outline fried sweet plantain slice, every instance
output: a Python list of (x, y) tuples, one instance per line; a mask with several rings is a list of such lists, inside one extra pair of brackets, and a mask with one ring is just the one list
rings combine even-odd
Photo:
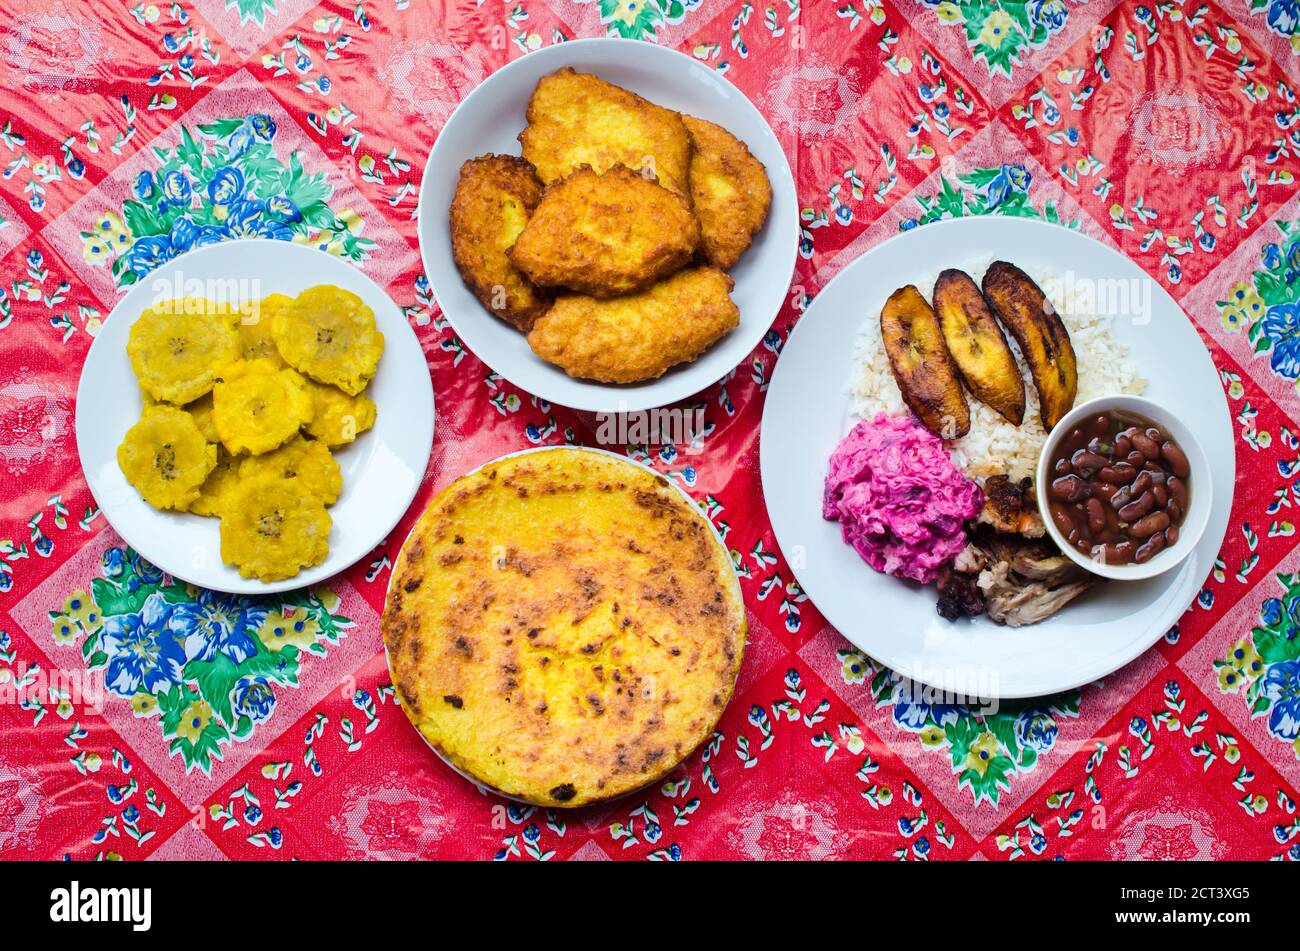
[(969, 408), (935, 313), (914, 284), (896, 290), (888, 299), (881, 311), (882, 337), (894, 376), (906, 404), (927, 428), (943, 438), (954, 439), (966, 434), (971, 426)]
[(650, 169), (664, 187), (683, 195), (689, 194), (688, 177), (691, 145), (687, 130), (680, 115), (596, 76), (565, 67), (540, 79), (527, 105), (526, 117), (528, 125), (519, 136), (523, 157), (534, 165), (544, 185), (564, 177), (584, 163), (600, 173), (619, 163), (633, 170)]
[(983, 294), (993, 310), (1014, 336), (1029, 367), (1038, 395), (1044, 428), (1050, 431), (1073, 406), (1077, 393), (1077, 366), (1075, 354), (1067, 331), (1051, 303), (1033, 280), (1019, 268), (1005, 261), (996, 261), (989, 267), (982, 281)]
[(145, 310), (130, 328), (127, 350), (134, 370), (143, 389), (156, 400), (181, 405), (191, 402), (211, 390), (222, 368), (239, 357), (239, 345), (234, 323), (227, 314), (211, 302), (195, 298), (184, 298), (158, 303)]
[(314, 405), (301, 377), (292, 369), (277, 369), (270, 360), (241, 361), (227, 369), (213, 391), (212, 421), (226, 449), (233, 454), (247, 452), (255, 455), (273, 450), (297, 434), (299, 428), (314, 417)]
[(245, 458), (239, 465), (239, 479), (246, 479), (261, 473), (269, 472), (286, 479), (299, 478), (326, 506), (331, 505), (337, 500), (342, 489), (342, 478), (339, 466), (323, 443), (315, 440), (306, 440), (300, 434), (281, 447), (263, 455)]
[(303, 380), (315, 407), (312, 419), (303, 427), (308, 434), (331, 449), (351, 443), (361, 433), (371, 428), (376, 421), (377, 411), (375, 403), (364, 394), (352, 396), (333, 386), (317, 383), (311, 380)]
[(992, 408), (1017, 427), (1023, 422), (1025, 406), (1024, 384), (1016, 361), (997, 322), (973, 279), (962, 270), (949, 269), (941, 272), (933, 290), (933, 307), (938, 317), (945, 342), (963, 381), (974, 397)]
[(140, 419), (126, 434), (117, 451), (118, 464), (127, 479), (150, 505), (158, 509), (183, 510), (199, 496), (201, 487), (216, 464), (216, 448), (205, 440), (190, 414), (181, 409), (164, 404), (145, 407)]
[(652, 178), (618, 164), (600, 175), (586, 166), (547, 187), (538, 206), (509, 252), (510, 260), (536, 285), (565, 287), (603, 300), (644, 290), (689, 262), (700, 242), (700, 225), (687, 198), (661, 186)]
[(242, 479), (231, 495), (221, 517), (220, 544), (222, 561), (237, 567), (242, 577), (270, 581), (292, 577), (302, 569), (321, 563), (328, 554), (328, 536), (333, 522), (321, 501), (302, 480), (282, 478), (275, 473), (264, 472)]
[(360, 394), (374, 374), (384, 348), (384, 338), (377, 328), (374, 313), (356, 294), (333, 285), (318, 285), (305, 290), (288, 306), (276, 314), (272, 323), (272, 332), (281, 357), (293, 368), (319, 382), (335, 385), (351, 395)]

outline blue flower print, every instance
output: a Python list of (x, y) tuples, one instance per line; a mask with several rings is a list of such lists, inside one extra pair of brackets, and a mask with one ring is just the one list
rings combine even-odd
[(1300, 660), (1285, 660), (1270, 666), (1263, 680), (1260, 694), (1273, 701), (1269, 719), (1269, 730), (1276, 738), (1293, 743), (1300, 734)]
[(1271, 627), (1277, 625), (1282, 619), (1283, 608), (1282, 603), (1279, 598), (1268, 598), (1261, 604), (1260, 611), (1260, 618), (1263, 624)]
[(182, 215), (173, 224), (169, 236), (173, 251), (178, 254), (191, 249), (194, 245), (198, 236), (198, 229), (189, 217)]
[(133, 181), (132, 190), (134, 197), (141, 201), (150, 201), (156, 193), (154, 177), (150, 171), (146, 170), (139, 173)]
[(1297, 29), (1297, 25), (1300, 21), (1300, 2), (1296, 0), (1271, 0), (1267, 14), (1267, 22), (1272, 30), (1286, 36), (1293, 35)]
[(1045, 753), (1055, 745), (1059, 730), (1056, 720), (1046, 711), (1029, 709), (1021, 712), (1016, 718), (1015, 727), (1017, 738), (1022, 746), (1033, 749), (1039, 753)]
[(1030, 7), (1030, 13), (1032, 21), (1046, 28), (1049, 34), (1054, 34), (1061, 31), (1066, 24), (1069, 14), (1068, 8), (1064, 0), (1032, 0)]
[(120, 576), (124, 571), (126, 560), (122, 549), (114, 547), (105, 551), (101, 559), (102, 571), (106, 578), (115, 578)]
[(231, 238), (272, 238), (282, 240), (292, 240), (293, 232), (286, 222), (266, 215), (266, 205), (263, 201), (256, 199), (251, 200), (245, 199), (233, 206), (225, 222), (226, 235)]
[(265, 677), (259, 676), (245, 676), (237, 682), (232, 692), (233, 712), (238, 716), (246, 716), (255, 723), (269, 719), (275, 707), (276, 699), (273, 689)]
[(1269, 308), (1260, 323), (1260, 332), (1273, 343), (1270, 364), (1272, 371), (1288, 380), (1300, 379), (1300, 303), (1277, 304)]
[(214, 206), (228, 206), (244, 196), (245, 180), (243, 174), (238, 168), (230, 166), (224, 166), (215, 172), (208, 185), (207, 192), (209, 199)]
[(168, 626), (171, 609), (162, 594), (156, 592), (148, 597), (138, 613), (108, 616), (103, 625), (101, 647), (108, 658), (106, 684), (111, 691), (119, 695), (129, 697), (139, 692), (152, 693), (161, 688), (181, 681), (185, 655), (180, 643)]
[(990, 210), (997, 208), (1009, 198), (1013, 191), (1023, 193), (1027, 191), (1032, 176), (1023, 165), (1009, 165), (1003, 164), (997, 175), (985, 186), (985, 193), (988, 199), (988, 206)]
[(229, 140), (230, 150), (230, 158), (237, 158), (245, 153), (256, 142), (270, 142), (274, 137), (276, 130), (275, 122), (268, 116), (263, 113), (246, 117), (239, 127), (231, 135)]
[(192, 197), (192, 186), (187, 176), (181, 170), (177, 169), (167, 173), (162, 182), (162, 189), (164, 198), (173, 205), (182, 206), (188, 206)]
[(273, 196), (267, 200), (267, 209), (273, 215), (285, 221), (291, 222), (301, 219), (301, 213), (295, 204), (285, 196)]
[(183, 642), (185, 658), (208, 662), (221, 653), (237, 665), (257, 653), (257, 644), (250, 632), (265, 620), (267, 610), (244, 597), (227, 595), (204, 589), (199, 591), (195, 601), (177, 604), (173, 610), (170, 622), (171, 631)]
[(896, 725), (911, 732), (920, 732), (931, 721), (940, 726), (955, 724), (959, 718), (959, 709), (953, 704), (931, 704), (923, 699), (928, 688), (923, 685), (904, 680), (899, 686), (896, 701), (892, 709), (893, 719)]
[(1268, 243), (1261, 251), (1261, 261), (1265, 268), (1272, 270), (1278, 268), (1281, 264), (1282, 259), (1279, 245), (1275, 243)]
[(144, 277), (156, 268), (170, 260), (176, 254), (167, 235), (146, 236), (137, 239), (128, 253), (127, 264), (131, 271), (140, 277)]

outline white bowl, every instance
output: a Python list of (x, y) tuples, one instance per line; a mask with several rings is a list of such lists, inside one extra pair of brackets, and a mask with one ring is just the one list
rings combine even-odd
[[(1190, 429), (1165, 407), (1145, 398), (1128, 395), (1113, 395), (1100, 397), (1076, 406), (1051, 431), (1040, 453), (1036, 474), (1036, 486), (1039, 505), (1049, 536), (1067, 557), (1091, 573), (1113, 580), (1137, 580), (1155, 577), (1177, 566), (1195, 549), (1209, 521), (1213, 491), (1212, 477), (1207, 458)], [(1110, 564), (1083, 554), (1067, 541), (1057, 528), (1049, 512), (1047, 490), (1052, 480), (1051, 468), (1057, 445), (1079, 421), (1097, 413), (1116, 410), (1135, 414), (1150, 420), (1168, 434), (1187, 456), (1191, 472), (1188, 480), (1189, 506), (1180, 525), (1177, 543), (1159, 552), (1146, 563)]]
[[(464, 99), (439, 134), (425, 168), (419, 197), (418, 234), (424, 269), (440, 307), (462, 341), (478, 357), (517, 386), (550, 402), (582, 410), (628, 412), (666, 405), (688, 397), (724, 377), (757, 346), (779, 312), (793, 273), (799, 239), (798, 205), (792, 175), (780, 143), (763, 116), (738, 88), (703, 63), (673, 50), (643, 42), (600, 38), (567, 42), (532, 52), (495, 72)], [(659, 379), (631, 385), (613, 385), (575, 379), (534, 355), (524, 335), (486, 310), (464, 285), (451, 254), (448, 215), (462, 162), (489, 153), (518, 155), (526, 105), (539, 79), (565, 66), (597, 75), (665, 107), (715, 122), (737, 136), (765, 166), (774, 192), (767, 222), (738, 264), (729, 271), (736, 284), (731, 296), (740, 310), (740, 325), (693, 362), (669, 370)]]

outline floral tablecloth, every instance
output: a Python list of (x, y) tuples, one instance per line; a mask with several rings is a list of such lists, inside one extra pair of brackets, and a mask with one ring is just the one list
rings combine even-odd
[[(944, 0), (775, 0), (766, 6), (743, 0), (190, 0), (93, 4), (62, 0), (0, 0), (0, 743), (0, 857), (147, 858), (491, 857), (505, 860), (767, 858), (1300, 858), (1300, 546), (1295, 531), (1300, 502), (1300, 198), (1295, 180), (1300, 143), (1300, 4), (1295, 0)], [(796, 175), (804, 232), (793, 294), (761, 346), (727, 378), (696, 397), (708, 423), (702, 454), (671, 446), (626, 447), (693, 493), (726, 538), (741, 574), (752, 630), (736, 696), (711, 740), (662, 784), (611, 806), (572, 812), (522, 808), (477, 791), (430, 754), (393, 701), (377, 621), (392, 560), (414, 514), (433, 491), (482, 460), (530, 445), (593, 441), (593, 420), (531, 397), (475, 359), (443, 320), (420, 269), (414, 221), (422, 160), (457, 101), (496, 68), (541, 46), (595, 34), (674, 46), (716, 69), (749, 95), (779, 133)], [(1153, 649), (1102, 683), (981, 714), (967, 707), (934, 705), (831, 630), (794, 582), (765, 517), (757, 470), (758, 426), (766, 385), (801, 309), (846, 262), (891, 234), (941, 218), (986, 213), (1044, 218), (1081, 229), (1131, 256), (1179, 300), (1214, 357), (1238, 433), (1236, 498), (1221, 556), (1190, 609)], [(88, 346), (124, 289), (193, 245), (247, 236), (292, 239), (350, 259), (387, 289), (414, 326), (431, 366), (440, 419), (423, 492), (400, 526), (362, 562), (318, 589), (243, 602), (176, 584), (123, 545), (97, 509), (76, 459), (74, 391)]]

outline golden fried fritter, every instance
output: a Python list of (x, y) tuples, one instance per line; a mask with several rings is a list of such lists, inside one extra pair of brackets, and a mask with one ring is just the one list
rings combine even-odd
[(753, 237), (763, 226), (771, 204), (772, 190), (764, 166), (751, 153), (745, 144), (716, 124), (688, 115), (682, 115), (693, 145), (689, 169), (690, 193), (701, 224), (705, 257), (715, 266), (726, 269), (734, 265), (751, 244)]
[(527, 338), (536, 355), (562, 368), (569, 376), (611, 383), (629, 383), (658, 378), (671, 366), (693, 360), (739, 324), (739, 310), (728, 295), (734, 283), (726, 273), (710, 266), (682, 271), (639, 294), (604, 301), (582, 295), (561, 296), (550, 310), (538, 320)]
[(601, 299), (642, 291), (688, 263), (700, 242), (700, 227), (688, 199), (657, 184), (652, 178), (618, 164), (601, 175), (586, 166), (547, 187), (541, 201), (509, 253), (510, 258), (536, 285), (561, 286)]
[(555, 447), (498, 461), (455, 481), (434, 498), (414, 526), (394, 566), (382, 622), (393, 686), (404, 711), (424, 737), (455, 766), (491, 788), (549, 807), (575, 807), (627, 793), (670, 773), (713, 729), (732, 694), (744, 647), (747, 618), (732, 566), (705, 519), (664, 477), (625, 460), (587, 450)]
[(663, 186), (687, 196), (691, 140), (680, 115), (598, 77), (565, 67), (541, 79), (529, 100), (526, 116), (528, 125), (519, 136), (524, 158), (533, 163), (543, 184), (565, 177), (583, 163), (602, 173), (618, 163), (636, 171), (649, 168)]
[(552, 297), (532, 285), (511, 262), (507, 253), (525, 226), (541, 198), (542, 188), (530, 163), (518, 157), (499, 155), (486, 155), (463, 163), (458, 184), (450, 208), (450, 225), (453, 257), (465, 283), (487, 309), (526, 332), (537, 317), (549, 307)]

